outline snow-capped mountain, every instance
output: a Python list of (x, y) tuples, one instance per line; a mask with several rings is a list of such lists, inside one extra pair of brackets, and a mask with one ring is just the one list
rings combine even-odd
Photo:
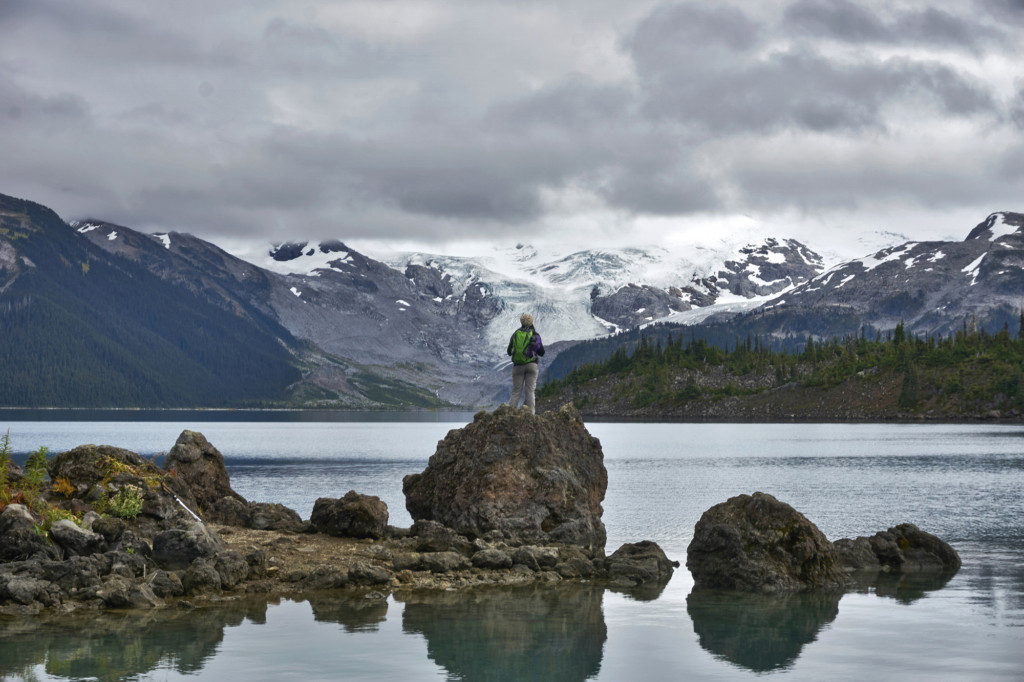
[[(879, 329), (890, 329), (902, 320), (911, 329), (920, 332), (948, 333), (972, 317), (978, 325), (994, 328), (1016, 318), (1024, 307), (1024, 213), (998, 212), (990, 215), (972, 230), (963, 241), (910, 241), (880, 250), (868, 256), (841, 263), (814, 277), (764, 305), (761, 313), (763, 317), (785, 322), (785, 330), (822, 334), (823, 325), (809, 321), (830, 318), (828, 334), (837, 332), (841, 327), (852, 333), (864, 325)], [(804, 318), (803, 329), (795, 322)]]

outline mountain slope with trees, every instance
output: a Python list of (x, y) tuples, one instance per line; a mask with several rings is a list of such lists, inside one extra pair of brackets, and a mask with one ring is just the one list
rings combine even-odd
[(762, 337), (749, 337), (727, 350), (696, 337), (672, 336), (664, 343), (644, 337), (632, 352), (622, 346), (605, 360), (584, 365), (541, 387), (540, 404), (546, 408), (571, 401), (588, 417), (739, 421), (804, 420), (821, 421), (923, 419), (947, 420), (1019, 418), (1024, 410), (1024, 315), (1020, 316), (1016, 337), (1005, 326), (995, 334), (967, 325), (947, 336), (909, 336), (901, 322), (892, 333), (808, 342), (800, 352), (775, 349)]
[(124, 259), (119, 259), (79, 239), (55, 213), (41, 205), (0, 195), (0, 326), (4, 331), (0, 352), (0, 406), (218, 406), (284, 398), (287, 387), (302, 376), (289, 349), (298, 344), (285, 329), (264, 319), (260, 325), (238, 315), (225, 315), (222, 309)]

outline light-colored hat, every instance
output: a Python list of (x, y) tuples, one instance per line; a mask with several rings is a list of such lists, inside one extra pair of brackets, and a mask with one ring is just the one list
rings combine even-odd
[(522, 326), (533, 326), (533, 318), (531, 314), (527, 313), (523, 313), (520, 317), (520, 321)]

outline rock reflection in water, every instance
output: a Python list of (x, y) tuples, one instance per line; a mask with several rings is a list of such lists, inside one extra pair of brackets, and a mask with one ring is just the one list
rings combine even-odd
[(791, 666), (799, 656), (804, 646), (815, 640), (821, 628), (836, 619), (841, 592), (806, 592), (778, 595), (769, 595), (711, 590), (694, 590), (687, 598), (687, 609), (702, 648), (713, 654), (745, 668), (759, 672), (770, 671)]
[(425, 635), (429, 658), (447, 670), (456, 679), (487, 680), (584, 680), (595, 676), (600, 668), (607, 631), (602, 608), (603, 589), (564, 585), (554, 589), (541, 587), (484, 589), (454, 593), (403, 594), (399, 599), (405, 602), (402, 627), (405, 632)]
[(382, 623), (387, 619), (388, 603), (385, 595), (368, 595), (364, 597), (341, 597), (327, 593), (308, 597), (315, 621), (341, 624), (346, 633), (377, 631)]
[[(842, 592), (804, 592), (772, 595), (696, 589), (687, 597), (687, 609), (702, 648), (737, 665), (758, 672), (787, 668), (796, 661), (805, 645), (815, 640), (819, 631), (837, 617)], [(866, 575), (854, 575), (855, 591), (894, 599), (904, 605), (910, 605), (930, 592), (945, 587), (955, 572), (927, 575), (874, 573)]]
[(945, 573), (928, 575), (924, 574), (890, 574), (880, 573), (858, 584), (858, 591), (867, 591), (872, 587), (876, 596), (892, 598), (904, 605), (910, 605), (923, 597), (929, 592), (943, 588), (957, 572), (953, 571)]
[(0, 619), (0, 679), (32, 679), (31, 670), (41, 664), (48, 675), (72, 679), (91, 678), (102, 680), (117, 680), (148, 673), (159, 667), (172, 669), (184, 675), (200, 672), (221, 644), (225, 627), (240, 625), (246, 618), (254, 623), (265, 623), (267, 604), (265, 600), (235, 602), (202, 609), (171, 609), (141, 612), (75, 614), (49, 618), (24, 618)]

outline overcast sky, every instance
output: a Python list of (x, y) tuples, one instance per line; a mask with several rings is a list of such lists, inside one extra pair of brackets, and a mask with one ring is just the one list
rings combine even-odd
[(276, 1), (0, 0), (0, 192), (47, 203), (67, 219), (92, 216), (147, 230), (184, 230), (213, 239), (372, 238), (433, 243), (496, 236), (508, 240), (550, 237), (586, 244), (752, 229), (843, 245), (865, 230), (895, 230), (917, 238), (962, 236), (991, 211), (1024, 209), (1024, 0), (915, 2), (824, 0), (664, 3), (615, 0), (442, 0)]

